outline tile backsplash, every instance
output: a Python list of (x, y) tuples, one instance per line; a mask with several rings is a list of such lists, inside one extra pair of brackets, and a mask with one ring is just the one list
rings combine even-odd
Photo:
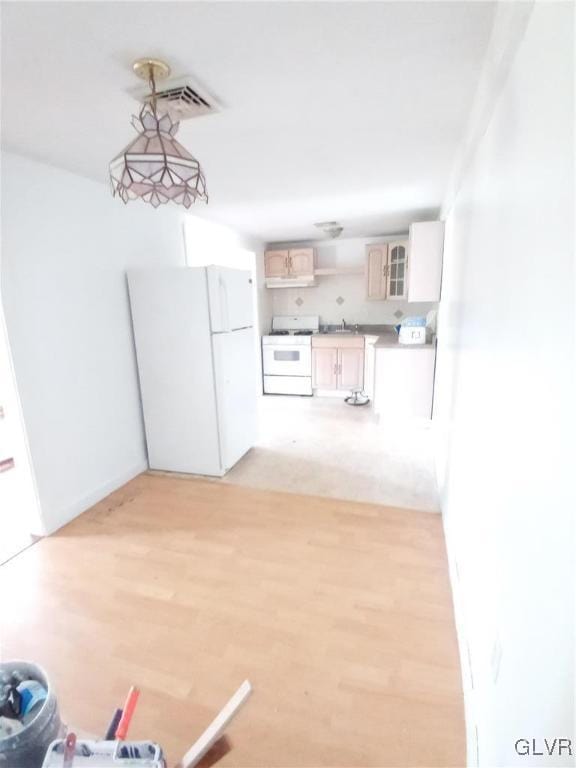
[(436, 303), (409, 303), (405, 301), (367, 301), (366, 296), (366, 285), (364, 275), (346, 275), (318, 276), (316, 286), (307, 288), (294, 288), (272, 289), (272, 311), (274, 315), (319, 315), (323, 324), (331, 324), (340, 323), (342, 319), (351, 324), (395, 324), (405, 316), (412, 315), (424, 315), (431, 309), (436, 307)]

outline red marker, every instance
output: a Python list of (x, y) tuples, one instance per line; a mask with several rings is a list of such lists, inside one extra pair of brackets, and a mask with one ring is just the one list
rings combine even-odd
[(76, 742), (76, 733), (69, 733), (66, 738), (65, 742), (63, 760), (63, 768), (72, 768), (74, 758)]
[(139, 695), (139, 691), (136, 687), (132, 686), (129, 691), (123, 710), (122, 716), (118, 725), (115, 736), (119, 740), (125, 740), (136, 705)]

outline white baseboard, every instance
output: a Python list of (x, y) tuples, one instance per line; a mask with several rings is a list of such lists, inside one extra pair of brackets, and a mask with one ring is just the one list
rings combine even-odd
[(47, 513), (50, 520), (46, 520), (46, 516), (43, 509), (41, 513), (44, 524), (44, 535), (50, 535), (62, 527), (126, 483), (149, 468), (147, 462), (143, 460), (78, 499), (64, 509)]

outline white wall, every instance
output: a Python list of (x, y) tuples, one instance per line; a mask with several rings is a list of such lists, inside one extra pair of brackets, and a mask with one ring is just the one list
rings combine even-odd
[(39, 534), (42, 530), (40, 510), (21, 411), (3, 313), (0, 305), (0, 405), (2, 409), (0, 416), (0, 460), (12, 458), (14, 462), (13, 468), (0, 473), (0, 564), (31, 543), (31, 534)]
[(439, 481), (463, 657), (469, 738), (469, 763), (490, 766), (573, 765), (574, 757), (519, 756), (515, 750), (516, 739), (537, 739), (537, 751), (544, 751), (543, 738), (572, 737), (576, 749), (574, 721), (574, 465), (575, 319), (574, 314), (573, 5), (537, 2), (496, 99), (485, 132), (480, 134), (447, 211), (443, 288), (439, 325), (435, 424), (440, 440)]
[[(403, 301), (366, 301), (366, 279), (363, 273), (349, 275), (317, 276), (317, 285), (313, 287), (272, 289), (268, 291), (272, 296), (272, 314), (277, 315), (320, 315), (322, 324), (340, 323), (343, 318), (350, 324), (396, 324), (404, 316), (426, 314), (435, 304), (410, 303)], [(363, 269), (366, 262), (365, 247), (367, 243), (388, 241), (391, 237), (377, 237), (368, 239), (356, 238), (343, 238), (332, 241), (316, 241), (304, 244), (300, 243), (297, 247), (310, 246), (316, 248), (316, 267), (356, 267)], [(394, 314), (402, 311), (400, 319)], [(336, 299), (344, 299), (341, 304)]]
[(184, 264), (181, 212), (175, 208), (155, 210), (137, 201), (126, 205), (111, 196), (107, 186), (6, 152), (2, 160), (2, 300), (41, 507), (44, 532), (53, 531), (147, 466), (125, 274), (125, 268), (151, 264)]

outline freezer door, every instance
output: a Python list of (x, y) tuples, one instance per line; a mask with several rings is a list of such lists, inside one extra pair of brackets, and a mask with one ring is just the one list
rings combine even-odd
[(215, 266), (206, 267), (207, 274), (210, 308), (211, 328), (213, 333), (221, 333), (254, 326), (253, 290), (251, 272)]
[(257, 437), (257, 364), (254, 331), (250, 328), (227, 333), (216, 334), (212, 336), (220, 442), (222, 462), (224, 471), (228, 470), (255, 444)]

